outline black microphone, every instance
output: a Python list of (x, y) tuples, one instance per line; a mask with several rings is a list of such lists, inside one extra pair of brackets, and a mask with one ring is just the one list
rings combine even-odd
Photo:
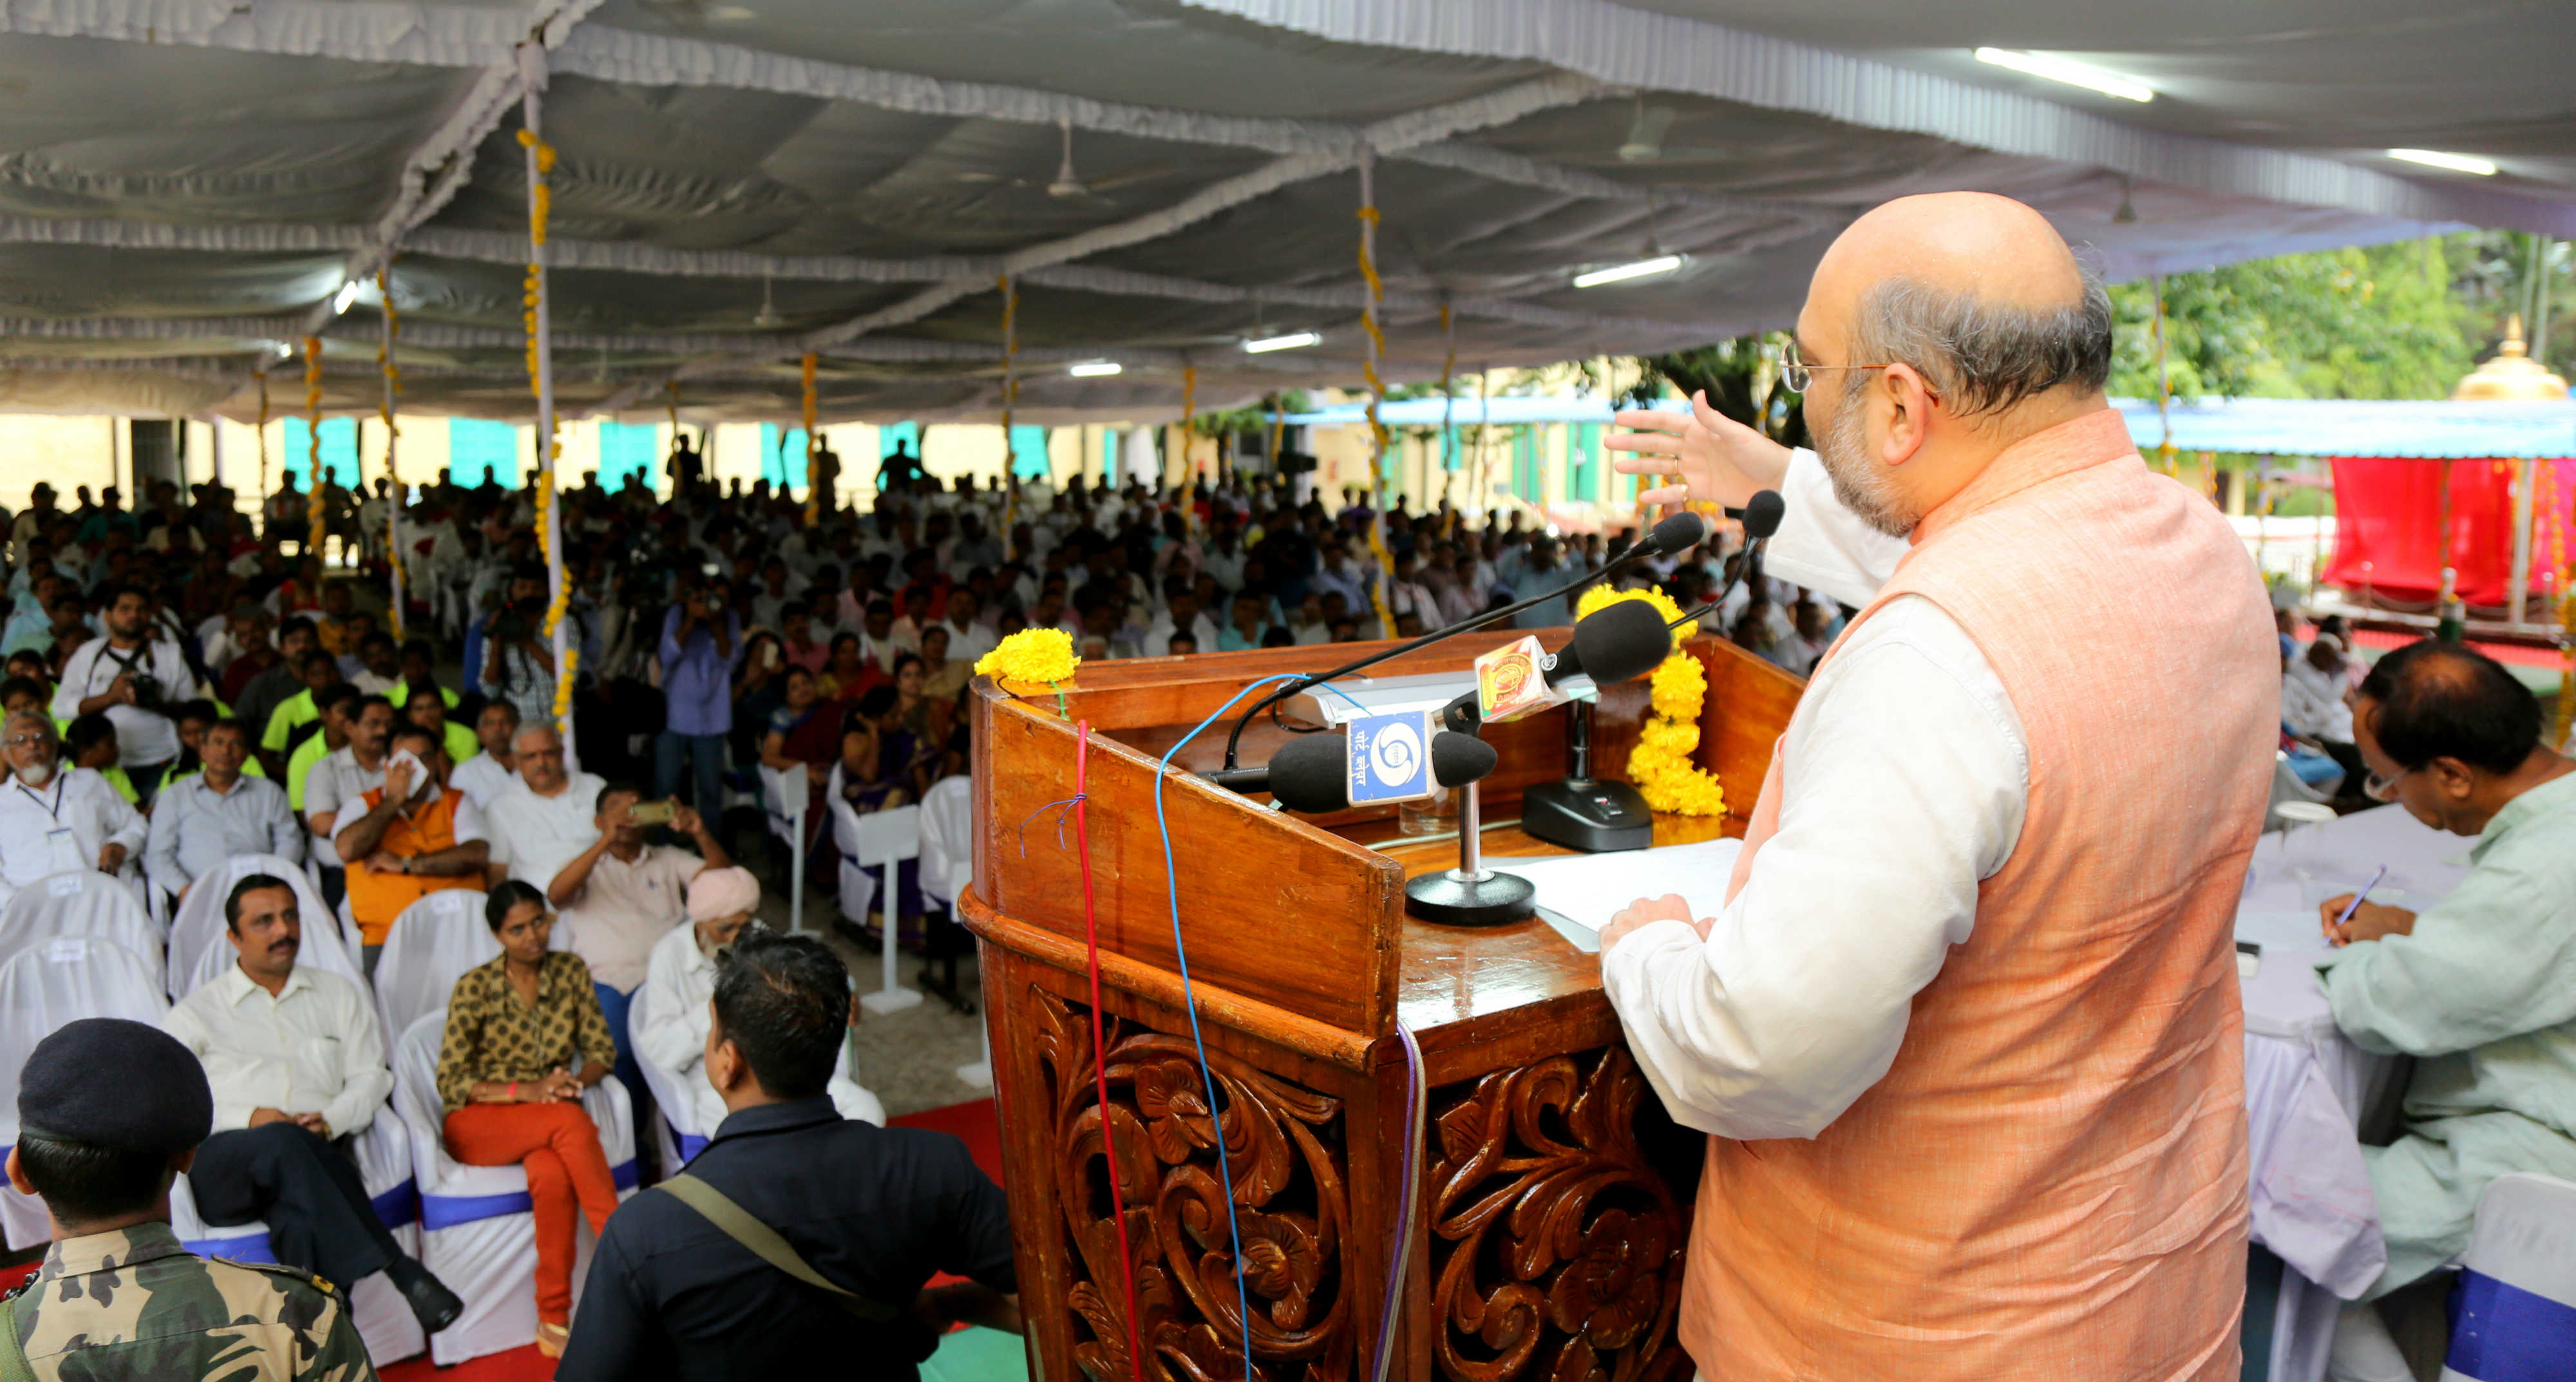
[(1658, 522), (1641, 541), (1638, 547), (1622, 554), (1623, 558), (1643, 548), (1650, 555), (1676, 555), (1715, 536), (1715, 526), (1706, 516), (1695, 512), (1684, 511), (1669, 516)]
[(1776, 490), (1762, 490), (1753, 495), (1741, 511), (1741, 520), (1749, 541), (1728, 582), (1713, 600), (1686, 613), (1666, 627), (1677, 628), (1695, 622), (1710, 611), (1720, 608), (1757, 563), (1769, 540), (1777, 531), (1785, 514), (1785, 502)]
[[(1234, 771), (1242, 729), (1261, 711), (1312, 688), (1455, 635), (1499, 622), (1530, 608), (1572, 594), (1647, 556), (1675, 554), (1707, 539), (1715, 529), (1705, 516), (1684, 511), (1659, 521), (1641, 541), (1606, 563), (1600, 570), (1585, 574), (1557, 589), (1482, 613), (1377, 653), (1371, 654), (1323, 673), (1300, 677), (1271, 691), (1242, 712), (1229, 731), (1226, 753), (1226, 771)], [(1769, 522), (1775, 529), (1779, 519), (1775, 516)]]
[(1650, 672), (1671, 655), (1672, 635), (1654, 606), (1645, 600), (1621, 600), (1603, 607), (1576, 623), (1571, 643), (1542, 664), (1546, 682), (1553, 687), (1577, 675), (1590, 674), (1597, 685), (1610, 685)]
[[(1654, 606), (1645, 600), (1619, 600), (1577, 621), (1570, 643), (1541, 663), (1545, 682), (1553, 687), (1580, 675), (1590, 675), (1597, 686), (1607, 686), (1649, 673), (1672, 655), (1672, 635)], [(1440, 711), (1442, 722), (1451, 731), (1469, 733), (1482, 723), (1480, 692), (1468, 691), (1452, 701)]]
[(1348, 752), (1348, 735), (1338, 732), (1300, 736), (1283, 745), (1263, 767), (1227, 769), (1202, 775), (1217, 786), (1241, 793), (1267, 792), (1288, 809), (1308, 813), (1324, 813), (1343, 809), (1349, 804), (1345, 768)]
[[(1246, 794), (1266, 791), (1286, 809), (1312, 815), (1337, 811), (1348, 807), (1348, 735), (1340, 731), (1302, 736), (1279, 748), (1268, 765), (1258, 768), (1224, 770), (1203, 775), (1215, 785)], [(1481, 779), (1497, 767), (1498, 751), (1473, 735), (1443, 731), (1433, 735), (1430, 753), (1432, 779), (1440, 786), (1453, 789)]]
[(1433, 779), (1443, 788), (1455, 788), (1479, 781), (1491, 773), (1498, 764), (1498, 752), (1494, 747), (1473, 734), (1443, 730), (1433, 736), (1430, 755)]

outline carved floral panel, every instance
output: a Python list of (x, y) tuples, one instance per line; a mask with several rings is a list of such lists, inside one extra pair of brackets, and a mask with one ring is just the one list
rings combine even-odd
[(1242, 1292), (1251, 1305), (1252, 1377), (1261, 1382), (1348, 1382), (1354, 1366), (1353, 1304), (1341, 1260), (1349, 1229), (1343, 1110), (1339, 1101), (1265, 1074), (1219, 1052), (1209, 1053), (1220, 1112), (1214, 1114), (1192, 1042), (1112, 1018), (1106, 1021), (1107, 1138), (1088, 1009), (1033, 987), (1032, 1014), (1054, 1140), (1057, 1192), (1076, 1280), (1066, 1302), (1079, 1318), (1073, 1361), (1092, 1382), (1130, 1382), (1131, 1323), (1109, 1190), (1109, 1152), (1114, 1146), (1135, 1302), (1133, 1333), (1149, 1382), (1242, 1382), (1244, 1331), (1217, 1148), (1221, 1136), (1243, 1254)]
[(1636, 1116), (1648, 1088), (1629, 1054), (1615, 1047), (1577, 1056), (1561, 1056), (1435, 1091), (1432, 1106), (1436, 1144), (1431, 1190), (1433, 1303), (1441, 1319), (1435, 1352), (1442, 1374), (1455, 1382), (1651, 1382), (1690, 1375), (1690, 1361), (1674, 1338), (1688, 1228), (1686, 1210), (1639, 1145)]

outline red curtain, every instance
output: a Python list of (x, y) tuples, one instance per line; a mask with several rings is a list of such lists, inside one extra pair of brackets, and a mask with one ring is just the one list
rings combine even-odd
[[(2521, 463), (2509, 460), (2463, 459), (2446, 463), (2427, 459), (2332, 457), (2337, 524), (2335, 553), (2324, 579), (2359, 597), (2366, 589), (2380, 599), (2429, 603), (2439, 596), (2441, 567), (2454, 567), (2457, 595), (2467, 606), (2502, 607), (2506, 601), (2512, 554), (2513, 481)], [(2441, 533), (2441, 482), (2447, 468), (2451, 500), (2449, 533)], [(2534, 572), (2548, 557), (2544, 547), (2535, 553)]]

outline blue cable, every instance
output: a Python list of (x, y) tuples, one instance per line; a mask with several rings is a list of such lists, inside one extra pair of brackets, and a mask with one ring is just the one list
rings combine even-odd
[(1254, 689), (1276, 682), (1299, 679), (1300, 674), (1278, 674), (1249, 683), (1199, 725), (1171, 746), (1161, 758), (1154, 788), (1154, 801), (1167, 875), (1177, 970), (1184, 990), (1184, 1003), (1210, 1109), (1233, 1255), (1244, 1349), (1246, 1382), (1253, 1378), (1252, 1330), (1241, 1240), (1222, 1128), (1222, 1114), (1195, 1007), (1178, 910), (1177, 876), (1164, 804), (1163, 787), (1174, 755)]

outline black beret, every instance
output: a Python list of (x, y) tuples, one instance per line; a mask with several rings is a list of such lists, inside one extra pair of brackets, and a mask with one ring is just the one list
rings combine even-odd
[(210, 1134), (212, 1118), (211, 1092), (200, 1061), (182, 1043), (154, 1026), (126, 1019), (93, 1018), (72, 1021), (40, 1041), (21, 1069), (18, 1113), (21, 1132), (120, 1150), (172, 1154), (192, 1150)]

